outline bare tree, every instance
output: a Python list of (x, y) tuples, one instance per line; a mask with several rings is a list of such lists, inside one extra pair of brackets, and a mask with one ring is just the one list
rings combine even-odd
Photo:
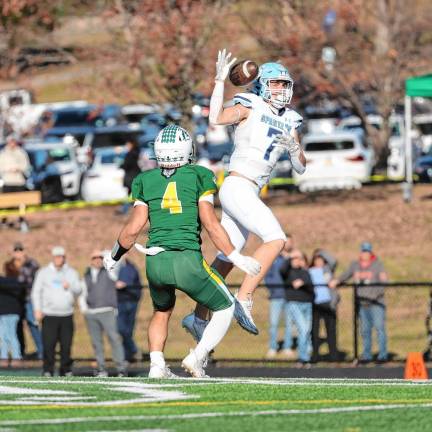
[(183, 115), (182, 122), (190, 123), (193, 100), (191, 95), (210, 81), (209, 76), (213, 76), (215, 41), (212, 36), (227, 9), (228, 2), (224, 0), (141, 0), (135, 1), (115, 0), (115, 10), (122, 19), (122, 38), (117, 38), (117, 52), (121, 56), (126, 56), (128, 66), (134, 71), (140, 86), (153, 102), (168, 102), (180, 108)]
[[(325, 92), (347, 103), (360, 118), (378, 154), (384, 157), (390, 132), (389, 118), (396, 104), (402, 100), (404, 89), (403, 80), (412, 74), (425, 72), (431, 57), (430, 26), (432, 15), (432, 3), (424, 0), (415, 0), (408, 2), (401, 0), (338, 0), (322, 2), (307, 0), (270, 0), (271, 4), (260, 10), (261, 26), (252, 25), (251, 15), (242, 17), (259, 43), (273, 59), (279, 59), (289, 65), (295, 76), (309, 83), (312, 94)], [(384, 118), (383, 127), (378, 132), (366, 122), (367, 112), (362, 98), (366, 95), (373, 99), (378, 113)], [(324, 47), (330, 47), (335, 50), (336, 57), (333, 63), (324, 62), (322, 56)], [(333, 14), (333, 23), (323, 21), (329, 12)]]

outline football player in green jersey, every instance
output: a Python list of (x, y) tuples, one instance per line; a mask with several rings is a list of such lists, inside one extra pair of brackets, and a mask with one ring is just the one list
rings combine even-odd
[[(183, 360), (182, 365), (193, 377), (205, 377), (204, 367), (208, 354), (222, 339), (228, 330), (235, 308), (235, 300), (227, 288), (222, 277), (207, 264), (201, 253), (201, 224), (205, 228), (216, 247), (224, 252), (236, 266), (250, 275), (257, 275), (262, 267), (254, 258), (241, 255), (234, 247), (216, 216), (213, 205), (213, 196), (216, 191), (213, 173), (204, 167), (191, 164), (193, 156), (193, 144), (189, 133), (179, 126), (169, 125), (160, 132), (155, 141), (155, 152), (158, 168), (139, 174), (133, 181), (132, 196), (135, 202), (131, 217), (122, 230), (110, 255), (105, 257), (104, 264), (108, 271), (114, 272), (120, 258), (134, 245), (146, 255), (146, 270), (154, 311), (148, 330), (148, 337), (151, 363), (149, 378), (169, 378), (174, 376), (165, 363), (163, 352), (168, 333), (168, 323), (175, 304), (175, 290), (179, 289), (214, 313), (203, 334), (201, 341)], [(150, 222), (149, 239), (145, 248), (134, 243), (148, 220)]]

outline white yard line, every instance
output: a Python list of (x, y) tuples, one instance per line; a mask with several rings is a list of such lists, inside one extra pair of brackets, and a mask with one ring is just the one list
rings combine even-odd
[(394, 379), (390, 380), (372, 379), (346, 379), (340, 378), (336, 379), (296, 378), (277, 378), (273, 379), (237, 378), (212, 378), (208, 379), (176, 378), (176, 382), (171, 384), (165, 383), (161, 384), (148, 382), (148, 378), (134, 378), (108, 379), (100, 380), (89, 378), (84, 380), (50, 379), (42, 378), (38, 380), (34, 379), (16, 379), (15, 377), (11, 379), (6, 379), (0, 378), (0, 382), (7, 384), (12, 383), (17, 384), (21, 383), (38, 384), (64, 384), (68, 386), (72, 384), (104, 384), (111, 383), (118, 384), (125, 383), (129, 386), (137, 385), (138, 386), (144, 386), (149, 388), (176, 387), (187, 385), (191, 386), (213, 384), (247, 384), (270, 385), (278, 385), (287, 386), (291, 385), (300, 386), (311, 386), (324, 384), (327, 386), (401, 386), (426, 385), (432, 385), (432, 380), (401, 380)]
[(109, 416), (48, 419), (14, 420), (0, 421), (0, 426), (39, 425), (46, 425), (72, 423), (103, 422), (126, 421), (136, 420), (143, 421), (160, 420), (194, 419), (224, 417), (243, 417), (274, 416), (290, 415), (313, 414), (331, 414), (342, 413), (392, 410), (405, 409), (432, 408), (432, 403), (424, 403), (422, 404), (404, 404), (382, 405), (357, 406), (353, 407), (337, 407), (331, 408), (309, 409), (273, 410), (244, 412), (246, 411), (230, 412), (215, 412), (169, 415), (149, 415), (127, 416)]

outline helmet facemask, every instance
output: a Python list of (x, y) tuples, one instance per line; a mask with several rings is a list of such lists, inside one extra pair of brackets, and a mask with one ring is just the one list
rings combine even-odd
[[(291, 101), (293, 93), (293, 81), (284, 77), (279, 77), (281, 78), (260, 79), (261, 89), (261, 95), (263, 99), (277, 109), (281, 109), (288, 105)], [(282, 80), (287, 82), (287, 88), (270, 89), (270, 81), (282, 81)]]
[(186, 130), (176, 125), (169, 125), (160, 131), (155, 141), (154, 150), (157, 162), (159, 167), (167, 169), (174, 169), (193, 162), (194, 158), (194, 147), (191, 136), (189, 134)]

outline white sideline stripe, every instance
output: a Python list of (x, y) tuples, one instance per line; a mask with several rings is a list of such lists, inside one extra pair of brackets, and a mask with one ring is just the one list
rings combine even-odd
[(223, 417), (229, 416), (230, 417), (249, 416), (254, 417), (259, 416), (313, 414), (324, 414), (345, 413), (363, 411), (378, 411), (413, 408), (432, 408), (432, 403), (425, 403), (423, 404), (406, 404), (378, 405), (343, 407), (312, 409), (271, 410), (263, 411), (258, 411), (218, 412), (197, 413), (173, 415), (158, 415), (116, 416), (84, 417), (49, 419), (21, 420), (0, 421), (0, 425), (9, 426), (24, 425), (47, 424), (57, 424), (74, 423), (116, 421), (139, 420), (162, 420), (193, 419)]
[(393, 379), (385, 380), (373, 379), (325, 378), (321, 379), (311, 378), (273, 378), (269, 379), (249, 378), (209, 378), (201, 379), (181, 377), (175, 379), (178, 383), (166, 384), (147, 383), (148, 379), (142, 376), (142, 379), (132, 378), (111, 379), (97, 380), (90, 378), (86, 380), (44, 379), (37, 380), (35, 379), (9, 379), (2, 376), (0, 379), (6, 384), (12, 383), (17, 384), (23, 383), (36, 384), (63, 384), (67, 385), (76, 384), (104, 384), (111, 383), (115, 384), (126, 383), (131, 386), (135, 383), (140, 386), (143, 385), (150, 388), (158, 388), (162, 387), (166, 388), (186, 385), (191, 386), (201, 386), (211, 384), (246, 384), (294, 386), (312, 386), (324, 384), (327, 386), (406, 386), (432, 385), (432, 380), (415, 380)]

